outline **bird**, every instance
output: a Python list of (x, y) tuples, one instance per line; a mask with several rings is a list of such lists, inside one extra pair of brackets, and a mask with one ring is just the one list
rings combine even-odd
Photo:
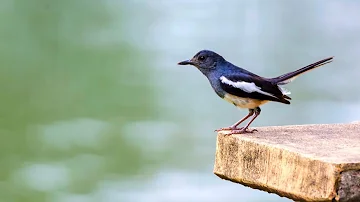
[[(227, 135), (235, 134), (252, 133), (258, 130), (256, 129), (250, 130), (249, 127), (252, 122), (260, 115), (261, 111), (260, 106), (271, 101), (286, 104), (290, 104), (291, 97), (287, 96), (291, 93), (282, 86), (291, 82), (300, 75), (316, 68), (332, 62), (334, 57), (334, 56), (326, 58), (291, 72), (272, 78), (265, 78), (233, 64), (217, 53), (210, 50), (201, 50), (192, 57), (191, 59), (178, 62), (178, 65), (191, 65), (196, 67), (202, 74), (206, 76), (216, 94), (223, 99), (239, 108), (244, 108), (249, 110), (247, 115), (229, 127), (220, 128), (214, 131), (231, 131)], [(237, 127), (249, 118), (252, 117), (248, 123), (243, 127)]]

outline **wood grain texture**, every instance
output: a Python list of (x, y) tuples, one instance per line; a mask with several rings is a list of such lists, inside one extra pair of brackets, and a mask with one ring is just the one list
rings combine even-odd
[[(360, 123), (352, 123), (350, 124), (334, 124), (312, 125), (269, 127), (263, 127), (257, 128), (259, 132), (248, 134), (225, 136), (226, 132), (219, 132), (217, 139), (214, 173), (221, 178), (242, 184), (247, 186), (283, 196), (294, 200), (303, 201), (351, 201), (344, 198), (350, 197), (350, 185), (352, 190), (360, 190), (355, 186), (360, 184), (360, 178), (351, 177), (343, 175), (350, 171), (360, 171)], [(356, 200), (360, 202), (359, 194), (353, 194)]]

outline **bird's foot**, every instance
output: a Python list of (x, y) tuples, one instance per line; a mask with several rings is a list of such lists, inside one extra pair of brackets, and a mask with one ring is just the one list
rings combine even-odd
[(229, 132), (225, 134), (225, 136), (229, 136), (233, 134), (238, 134), (253, 133), (259, 130), (255, 129), (250, 130), (249, 128), (240, 127), (242, 128), (233, 127), (231, 126), (229, 127), (221, 128), (214, 131), (217, 132), (224, 131)]
[(225, 135), (225, 136), (229, 136), (233, 134), (242, 134), (249, 133), (253, 133), (259, 130), (255, 129), (253, 129), (251, 130), (247, 128), (241, 128), (239, 129), (235, 129), (230, 131), (230, 133), (226, 134)]
[(230, 127), (226, 127), (214, 130), (216, 131), (215, 132), (225, 131), (234, 130), (238, 130), (242, 128), (238, 128), (231, 126)]

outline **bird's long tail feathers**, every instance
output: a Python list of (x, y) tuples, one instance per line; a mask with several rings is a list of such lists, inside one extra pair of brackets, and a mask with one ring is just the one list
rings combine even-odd
[(295, 71), (284, 74), (278, 77), (272, 78), (271, 80), (274, 84), (279, 85), (284, 85), (289, 83), (295, 79), (297, 77), (304, 73), (314, 69), (316, 68), (332, 62), (333, 57), (329, 57), (329, 58), (324, 59), (314, 63), (306, 66), (302, 68)]

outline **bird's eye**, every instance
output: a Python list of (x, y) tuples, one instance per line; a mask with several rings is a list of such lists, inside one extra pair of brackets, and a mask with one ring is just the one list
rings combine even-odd
[(199, 59), (201, 61), (205, 60), (205, 56), (200, 56)]

